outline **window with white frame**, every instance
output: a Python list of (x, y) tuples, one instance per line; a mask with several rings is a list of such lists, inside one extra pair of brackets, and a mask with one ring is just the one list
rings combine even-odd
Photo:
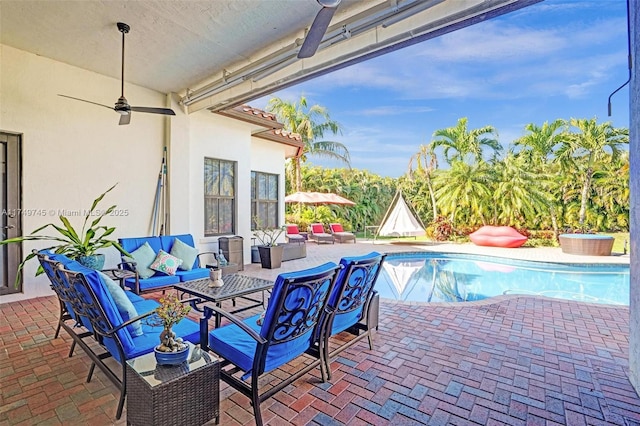
[(251, 228), (254, 231), (258, 226), (262, 228), (275, 228), (279, 226), (278, 215), (278, 175), (252, 171), (251, 174), (251, 211), (252, 215)]
[(204, 158), (204, 222), (205, 236), (213, 236), (231, 234), (235, 234), (236, 200), (236, 162), (210, 158)]

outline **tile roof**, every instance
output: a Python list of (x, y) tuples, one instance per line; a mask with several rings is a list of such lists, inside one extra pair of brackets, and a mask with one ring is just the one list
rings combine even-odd
[(242, 105), (217, 112), (218, 114), (250, 123), (266, 128), (264, 131), (255, 131), (252, 136), (292, 146), (297, 148), (297, 152), (295, 156), (301, 156), (304, 145), (301, 137), (299, 134), (287, 131), (283, 128), (283, 124), (277, 121), (275, 114), (247, 105)]

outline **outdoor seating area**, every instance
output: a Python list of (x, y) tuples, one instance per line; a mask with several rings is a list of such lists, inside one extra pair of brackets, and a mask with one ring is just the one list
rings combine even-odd
[[(319, 364), (260, 405), (263, 423), (275, 424), (333, 423), (338, 424), (399, 424), (464, 423), (472, 420), (477, 423), (524, 424), (528, 422), (631, 424), (640, 421), (640, 400), (628, 380), (628, 307), (590, 304), (528, 296), (501, 296), (490, 301), (459, 304), (407, 304), (380, 299), (378, 319), (370, 321), (370, 331), (377, 329), (373, 349), (360, 340), (347, 346), (353, 339), (351, 333), (336, 333), (329, 339), (330, 379), (323, 383)], [(7, 321), (0, 334), (0, 343), (6, 351), (0, 357), (0, 370), (3, 380), (0, 421), (6, 424), (60, 422), (125, 425), (127, 406), (119, 420), (115, 420), (120, 391), (100, 370), (87, 384), (86, 377), (93, 361), (84, 351), (77, 351), (69, 358), (69, 349), (75, 340), (67, 332), (54, 339), (59, 311), (57, 297), (46, 297), (0, 305), (0, 313)], [(406, 247), (360, 243), (353, 245), (311, 245), (308, 257), (288, 262), (286, 271), (299, 271), (332, 259), (364, 255), (373, 250), (381, 252), (406, 251)], [(219, 424), (237, 425), (255, 422), (250, 399), (223, 382), (220, 386)], [(306, 355), (298, 361), (293, 361), (264, 375), (260, 382), (276, 384), (318, 358)], [(256, 265), (246, 265), (245, 275), (269, 279), (282, 271), (265, 270)], [(144, 294), (148, 302), (159, 299), (161, 292)], [(260, 314), (260, 307), (241, 315), (246, 319)], [(607, 333), (582, 333), (583, 329), (600, 330), (604, 327)], [(202, 314), (193, 311), (189, 317), (197, 321)], [(548, 326), (556, 330), (552, 335), (544, 331)], [(90, 347), (96, 347), (95, 343), (84, 337)], [(211, 376), (200, 373), (197, 380)], [(189, 389), (183, 381), (180, 388)], [(359, 332), (360, 339), (369, 337)]]

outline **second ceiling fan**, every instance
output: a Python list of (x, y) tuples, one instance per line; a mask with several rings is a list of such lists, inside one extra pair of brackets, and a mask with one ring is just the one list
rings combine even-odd
[(115, 111), (120, 114), (119, 124), (124, 125), (129, 124), (131, 119), (131, 112), (137, 112), (167, 115), (176, 115), (172, 109), (164, 108), (150, 107), (130, 106), (127, 100), (124, 96), (124, 70), (125, 38), (125, 34), (130, 31), (130, 26), (122, 22), (118, 22), (117, 25), (118, 30), (122, 33), (122, 48), (121, 71), (121, 95), (115, 104), (115, 107), (112, 107), (91, 101), (86, 100), (65, 95), (58, 95), (60, 96), (104, 107)]
[(342, 0), (315, 0), (323, 7), (316, 16), (306, 36), (297, 56), (299, 59), (312, 57), (317, 50), (331, 21), (332, 18)]

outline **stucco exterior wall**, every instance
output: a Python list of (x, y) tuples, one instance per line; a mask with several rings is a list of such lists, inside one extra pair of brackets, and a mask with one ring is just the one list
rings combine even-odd
[[(62, 210), (77, 211), (89, 208), (93, 199), (117, 182), (117, 187), (106, 197), (102, 206), (117, 205), (122, 214), (105, 219), (105, 224), (117, 227), (115, 237), (136, 234), (144, 235), (148, 229), (165, 135), (165, 117), (134, 112), (130, 125), (118, 126), (119, 114), (105, 108), (56, 96), (64, 94), (108, 105), (114, 104), (120, 93), (120, 81), (0, 44), (0, 131), (22, 134), (22, 207), (27, 211), (35, 209), (46, 211), (45, 215), (31, 216), (23, 215), (23, 233), (29, 233), (41, 225), (58, 220), (58, 212)], [(34, 278), (37, 261), (31, 261), (25, 268), (24, 294), (3, 296), (2, 303), (51, 293), (44, 276)], [(125, 95), (133, 105), (152, 106), (165, 106), (165, 95), (134, 85), (125, 84)], [(26, 254), (34, 248), (47, 247), (46, 243), (25, 243), (23, 249)], [(73, 217), (72, 224), (81, 226), (83, 217)], [(118, 259), (115, 249), (110, 259)]]
[[(251, 212), (251, 195), (250, 190), (252, 170), (276, 174), (280, 175), (281, 199), (284, 199), (284, 146), (255, 138), (251, 136), (251, 125), (236, 120), (232, 120), (206, 111), (200, 111), (189, 116), (190, 128), (189, 168), (189, 192), (191, 196), (189, 202), (189, 227), (201, 252), (208, 251), (218, 251), (218, 237), (204, 237), (204, 157), (237, 162), (236, 176), (237, 188), (236, 206), (237, 210), (235, 235), (243, 236), (243, 256), (245, 264), (250, 263), (251, 232), (250, 228)], [(173, 151), (172, 162), (183, 164), (180, 153)], [(284, 219), (284, 208), (281, 204), (280, 209), (281, 223)], [(173, 204), (173, 210), (184, 208)], [(171, 193), (181, 190), (173, 186)], [(172, 228), (172, 232), (178, 232)]]
[(638, 234), (640, 229), (640, 120), (638, 113), (640, 106), (640, 82), (637, 75), (637, 71), (640, 66), (640, 20), (640, 6), (636, 1), (631, 1), (630, 6), (633, 70), (629, 93), (630, 93), (630, 143), (629, 147), (630, 157), (630, 222), (631, 226), (630, 247), (630, 325), (629, 348), (630, 380), (636, 390), (640, 395), (640, 252), (640, 238)]
[[(61, 211), (81, 211), (90, 207), (92, 201), (113, 184), (119, 183), (100, 206), (117, 205), (119, 214), (104, 219), (104, 224), (117, 227), (113, 238), (150, 235), (155, 194), (165, 145), (167, 149), (167, 208), (165, 234), (192, 233), (200, 251), (218, 251), (218, 237), (204, 237), (204, 157), (237, 161), (237, 218), (235, 235), (244, 237), (244, 263), (250, 263), (251, 230), (250, 172), (254, 170), (280, 175), (280, 197), (284, 199), (284, 164), (285, 146), (251, 137), (255, 126), (205, 111), (186, 115), (174, 94), (163, 94), (125, 82), (125, 95), (132, 105), (171, 107), (176, 113), (175, 118), (134, 112), (130, 125), (118, 126), (118, 113), (97, 106), (56, 96), (63, 94), (107, 105), (115, 104), (120, 92), (120, 81), (0, 44), (0, 131), (22, 134), (22, 206), (25, 211), (45, 211), (44, 215), (23, 216), (23, 235), (49, 222), (58, 222)], [(26, 267), (22, 294), (1, 296), (0, 303), (52, 294), (45, 276), (34, 277), (37, 261), (31, 261)], [(120, 259), (116, 249), (105, 250), (108, 266), (113, 266)], [(22, 252), (29, 253), (32, 249), (47, 247), (47, 243), (26, 242)], [(80, 227), (84, 218), (80, 216), (69, 218), (74, 225)], [(280, 223), (284, 222), (284, 204), (280, 206)]]

